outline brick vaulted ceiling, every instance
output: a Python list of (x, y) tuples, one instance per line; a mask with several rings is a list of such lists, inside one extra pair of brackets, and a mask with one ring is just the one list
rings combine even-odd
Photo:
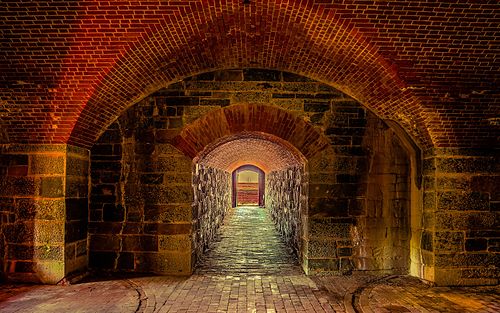
[(425, 147), (486, 147), (497, 143), (499, 132), (499, 66), (500, 6), (497, 0), (414, 1), (346, 0), (253, 0), (244, 5), (242, 0), (82, 1), (49, 1), (1, 0), (0, 5), (1, 56), (0, 61), (0, 109), (2, 141), (16, 143), (69, 143), (90, 147), (99, 135), (124, 109), (143, 97), (167, 84), (204, 71), (229, 68), (254, 67), (284, 70), (304, 75), (332, 85), (356, 99), (381, 117), (396, 120)]

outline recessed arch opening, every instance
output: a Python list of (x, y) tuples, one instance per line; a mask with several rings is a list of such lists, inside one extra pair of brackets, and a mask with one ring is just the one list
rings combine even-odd
[[(288, 247), (295, 256), (301, 256), (303, 244), (304, 225), (302, 221), (307, 211), (307, 178), (304, 174), (307, 169), (307, 160), (303, 154), (288, 142), (272, 134), (254, 131), (243, 131), (216, 140), (208, 145), (193, 159), (195, 199), (194, 206), (198, 208), (199, 231), (207, 234), (200, 237), (200, 246), (206, 247), (211, 238), (208, 234), (213, 234), (209, 229), (217, 226), (212, 223), (207, 225), (206, 221), (219, 221), (219, 218), (214, 218), (211, 214), (225, 216), (231, 207), (252, 205), (257, 210), (267, 211), (277, 227)], [(220, 205), (222, 202), (226, 210), (211, 213), (216, 204)], [(227, 190), (227, 186), (231, 187), (230, 199), (226, 193), (220, 190)], [(198, 258), (202, 257), (204, 251), (197, 251)], [(214, 187), (215, 180), (219, 186)], [(215, 189), (217, 193), (209, 192)]]
[[(305, 272), (342, 274), (360, 270), (406, 273), (410, 268), (413, 275), (424, 277), (421, 242), (422, 232), (417, 220), (422, 216), (418, 202), (421, 196), (420, 184), (410, 190), (409, 183), (418, 182), (418, 159), (405, 151), (411, 144), (402, 143), (393, 128), (354, 100), (323, 84), (289, 74), (272, 71), (240, 69), (226, 75), (261, 75), (259, 79), (280, 76), (279, 89), (263, 88), (259, 81), (215, 82), (216, 73), (189, 78), (189, 84), (175, 84), (155, 93), (128, 110), (103, 135), (93, 151), (93, 167), (99, 173), (93, 173), (92, 219), (96, 215), (104, 224), (113, 218), (118, 223), (144, 215), (144, 222), (150, 227), (158, 227), (161, 236), (167, 236), (163, 246), (145, 247), (146, 251), (163, 261), (166, 251), (173, 254), (174, 240), (182, 241), (183, 253), (189, 263), (181, 271), (193, 270), (194, 265), (213, 239), (226, 211), (232, 207), (232, 172), (244, 165), (258, 166), (265, 174), (264, 204), (271, 212), (278, 228), (288, 245), (296, 251)], [(110, 180), (115, 165), (119, 166), (119, 175)], [(92, 233), (91, 242), (105, 235)], [(124, 251), (137, 257), (140, 253)], [(92, 242), (91, 249), (101, 248)], [(116, 213), (110, 214), (108, 209), (114, 208)]]

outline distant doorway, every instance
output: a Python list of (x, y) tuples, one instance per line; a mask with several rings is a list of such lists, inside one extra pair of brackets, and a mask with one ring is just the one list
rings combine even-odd
[(232, 196), (233, 207), (244, 205), (248, 206), (264, 206), (264, 195), (265, 175), (263, 171), (257, 167), (252, 165), (244, 165), (233, 171), (232, 178), (232, 185), (233, 189)]

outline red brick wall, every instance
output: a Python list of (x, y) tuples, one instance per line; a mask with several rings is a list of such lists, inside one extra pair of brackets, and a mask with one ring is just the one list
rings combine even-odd
[(89, 148), (109, 124), (130, 105), (160, 87), (197, 73), (213, 69), (251, 67), (287, 70), (320, 80), (338, 88), (361, 102), (380, 116), (396, 120), (425, 147), (487, 147), (498, 143), (498, 28), (498, 4), (496, 0), (455, 2), (414, 0), (406, 1), (347, 0), (343, 1), (280, 1), (252, 0), (248, 6), (240, 0), (232, 0), (222, 3), (210, 1), (121, 1), (117, 4), (106, 1), (90, 1), (21, 0), (2, 2), (0, 25), (2, 47), (0, 63), (0, 102), (1, 128), (5, 129), (4, 141), (22, 143), (71, 143)]

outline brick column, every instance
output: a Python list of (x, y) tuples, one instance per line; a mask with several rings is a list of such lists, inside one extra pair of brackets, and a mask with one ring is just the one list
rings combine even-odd
[(86, 227), (88, 211), (86, 198), (88, 191), (88, 150), (65, 145), (7, 145), (2, 147), (0, 167), (0, 212), (1, 216), (0, 233), (0, 259), (3, 274), (8, 280), (47, 283), (56, 283), (69, 274), (87, 267), (87, 234)]
[(423, 224), (424, 228), (422, 243), (424, 266), (427, 270), (424, 278), (434, 281), (438, 285), (479, 285), (498, 284), (500, 273), (499, 267), (500, 261), (500, 158), (489, 152), (475, 150), (437, 149), (424, 160), (425, 187)]

